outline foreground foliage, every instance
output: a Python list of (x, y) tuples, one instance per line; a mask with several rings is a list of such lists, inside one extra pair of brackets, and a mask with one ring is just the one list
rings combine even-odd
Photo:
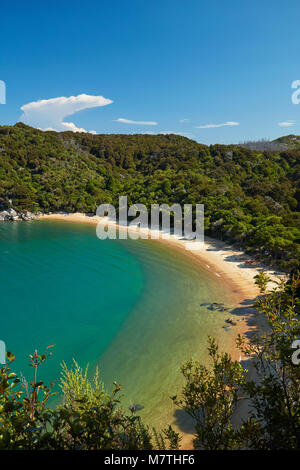
[[(87, 369), (83, 371), (75, 361), (73, 368), (68, 369), (64, 363), (60, 386), (62, 393), (62, 403), (54, 408), (49, 408), (47, 401), (54, 395), (48, 387), (37, 379), (37, 371), (40, 364), (45, 361), (48, 355), (47, 351), (41, 356), (36, 352), (30, 357), (31, 365), (34, 369), (34, 379), (31, 383), (22, 382), (7, 365), (0, 370), (0, 449), (13, 450), (40, 450), (44, 449), (61, 450), (97, 450), (101, 449), (132, 450), (137, 450), (141, 449), (150, 450), (156, 447), (163, 449), (177, 449), (180, 439), (171, 426), (159, 434), (143, 425), (140, 418), (132, 412), (129, 414), (120, 408), (119, 395), (121, 388), (116, 382), (111, 395), (105, 391), (97, 371), (92, 381), (88, 380)], [(8, 361), (13, 362), (14, 358), (12, 354), (8, 354)]]
[[(238, 449), (272, 450), (281, 449), (300, 449), (300, 347), (294, 352), (293, 343), (300, 338), (299, 299), (296, 294), (300, 284), (300, 278), (294, 278), (286, 285), (281, 284), (269, 294), (261, 296), (257, 303), (257, 310), (266, 317), (267, 327), (264, 333), (258, 333), (247, 342), (244, 337), (238, 336), (237, 344), (247, 363), (248, 371), (237, 361), (232, 360), (228, 353), (219, 353), (218, 347), (213, 339), (209, 339), (209, 351), (212, 362), (211, 368), (194, 361), (190, 361), (181, 368), (186, 382), (181, 396), (173, 398), (176, 404), (185, 410), (194, 419), (196, 434), (194, 443), (196, 448), (213, 450)], [(242, 419), (234, 422), (234, 414), (242, 403), (248, 407), (248, 420)], [(257, 282), (264, 292), (265, 276), (258, 276)]]
[[(212, 364), (207, 365), (191, 360), (182, 366), (182, 372), (186, 382), (180, 395), (173, 397), (174, 402), (194, 419), (195, 431), (194, 445), (196, 449), (222, 450), (248, 449), (263, 450), (286, 449), (300, 449), (300, 341), (298, 341), (298, 350), (293, 350), (295, 341), (300, 339), (299, 300), (300, 278), (293, 278), (286, 284), (280, 283), (271, 293), (265, 294), (266, 276), (262, 274), (256, 281), (262, 292), (257, 304), (258, 314), (265, 316), (267, 323), (265, 331), (258, 333), (247, 342), (244, 337), (238, 336), (237, 344), (244, 357), (243, 362), (234, 361), (228, 353), (221, 353), (214, 339), (209, 338), (209, 352)], [(88, 450), (101, 449), (124, 450), (179, 449), (181, 438), (170, 425), (160, 433), (144, 425), (132, 408), (129, 413), (120, 406), (120, 385), (115, 383), (111, 394), (106, 392), (97, 372), (91, 381), (88, 377), (88, 369), (83, 371), (75, 361), (71, 369), (62, 363), (62, 375), (59, 383), (62, 399), (56, 407), (48, 408), (48, 401), (54, 394), (51, 387), (38, 380), (38, 369), (51, 353), (52, 344), (41, 356), (36, 352), (29, 357), (33, 371), (33, 381), (28, 383), (19, 379), (11, 369), (15, 357), (7, 352), (8, 365), (0, 368), (0, 449), (19, 449)], [(241, 405), (247, 407), (238, 419), (237, 411)], [(248, 371), (244, 365), (246, 360)]]

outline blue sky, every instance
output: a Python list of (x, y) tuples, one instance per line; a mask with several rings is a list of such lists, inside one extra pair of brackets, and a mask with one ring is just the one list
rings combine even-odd
[[(5, 81), (7, 89), (6, 104), (0, 106), (0, 124), (13, 124), (21, 120), (37, 127), (45, 128), (93, 130), (98, 133), (149, 133), (171, 132), (183, 134), (206, 144), (239, 142), (247, 139), (272, 138), (291, 133), (300, 134), (300, 107), (291, 102), (291, 83), (300, 78), (300, 0), (221, 1), (185, 0), (84, 0), (18, 1), (1, 3), (0, 54), (0, 80)], [(290, 126), (280, 127), (277, 123), (290, 123)]]

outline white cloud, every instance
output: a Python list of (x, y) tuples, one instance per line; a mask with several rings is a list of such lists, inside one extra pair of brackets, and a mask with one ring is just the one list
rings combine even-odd
[(189, 119), (186, 118), (184, 119), (179, 120), (180, 123), (189, 122)]
[(26, 104), (21, 107), (23, 114), (20, 119), (23, 123), (45, 130), (52, 130), (61, 131), (70, 130), (74, 132), (84, 132), (97, 133), (94, 131), (87, 131), (83, 128), (79, 128), (72, 122), (65, 122), (64, 117), (72, 115), (81, 110), (105, 106), (114, 102), (113, 101), (102, 96), (95, 96), (82, 94), (77, 96), (64, 97), (60, 97), (32, 102)]
[[(78, 128), (74, 123), (70, 122), (62, 122), (61, 124), (65, 129), (63, 130), (68, 130), (74, 132), (86, 133), (87, 132), (84, 128)], [(92, 130), (88, 131), (88, 132), (92, 134), (96, 134), (96, 131)]]
[(159, 123), (152, 121), (136, 121), (123, 118), (119, 118), (113, 121), (127, 124), (144, 125), (156, 125)]
[(288, 121), (280, 122), (278, 124), (279, 127), (291, 127), (295, 125), (295, 121), (291, 120)]
[(228, 121), (227, 122), (219, 124), (211, 124), (196, 126), (196, 128), (208, 129), (209, 128), (218, 128), (228, 126), (238, 126), (240, 122)]

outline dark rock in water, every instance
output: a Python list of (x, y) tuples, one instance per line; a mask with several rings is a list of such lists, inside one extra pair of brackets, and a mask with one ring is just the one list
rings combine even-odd
[(129, 406), (129, 410), (133, 413), (141, 410), (144, 409), (144, 406), (140, 404), (133, 404)]
[(210, 304), (209, 303), (208, 309), (214, 311), (218, 311), (222, 312), (227, 311), (230, 309), (227, 307), (225, 307), (223, 303), (218, 303), (214, 302)]
[(232, 328), (228, 326), (225, 325), (221, 327), (226, 331), (230, 331)]
[(210, 309), (213, 310), (213, 311), (221, 309), (220, 308), (220, 304), (216, 303), (212, 303), (210, 306)]
[(230, 325), (236, 325), (237, 323), (232, 319), (234, 318), (230, 317), (225, 320), (226, 322), (226, 323), (232, 324)]

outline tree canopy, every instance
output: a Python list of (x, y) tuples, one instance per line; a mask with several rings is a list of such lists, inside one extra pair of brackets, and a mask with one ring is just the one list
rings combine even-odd
[(0, 205), (4, 208), (12, 207), (17, 210), (52, 212), (62, 211), (94, 213), (100, 203), (118, 204), (119, 195), (127, 195), (129, 204), (142, 203), (149, 207), (153, 203), (205, 204), (205, 228), (208, 235), (238, 244), (242, 248), (257, 254), (259, 258), (288, 271), (294, 271), (299, 268), (300, 214), (300, 149), (287, 149), (283, 151), (257, 151), (235, 145), (218, 145), (206, 146), (184, 137), (176, 135), (96, 135), (68, 132), (41, 131), (19, 123), (14, 126), (0, 126)]

